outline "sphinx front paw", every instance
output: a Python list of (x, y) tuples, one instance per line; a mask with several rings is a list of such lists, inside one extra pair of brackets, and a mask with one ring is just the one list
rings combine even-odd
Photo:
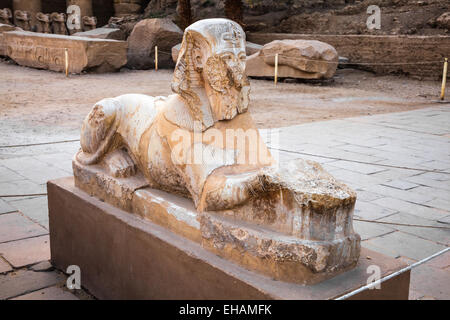
[(136, 166), (126, 150), (122, 149), (118, 149), (109, 154), (105, 156), (104, 161), (104, 165), (110, 174), (115, 177), (120, 178), (124, 178), (132, 176), (136, 174)]

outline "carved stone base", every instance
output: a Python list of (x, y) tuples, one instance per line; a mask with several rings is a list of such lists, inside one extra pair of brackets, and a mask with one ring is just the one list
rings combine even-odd
[[(360, 249), (360, 238), (358, 234), (350, 232), (335, 239), (323, 240), (301, 238), (297, 235), (285, 234), (258, 224), (234, 218), (225, 212), (209, 212), (197, 213), (191, 200), (148, 187), (144, 178), (139, 173), (131, 178), (115, 178), (105, 173), (105, 169), (100, 165), (84, 166), (73, 160), (73, 167), (76, 186), (91, 195), (124, 210), (157, 224), (201, 245), (208, 250), (249, 270), (258, 272), (277, 280), (305, 284), (317, 283), (355, 267), (358, 260)], [(306, 222), (304, 229), (318, 228), (319, 224), (313, 215), (321, 214), (322, 220), (326, 219), (326, 213), (312, 212)]]
[[(380, 267), (382, 278), (406, 266), (400, 261), (363, 248), (357, 266), (351, 270), (319, 284), (307, 286), (274, 280), (270, 278), (245, 269), (204, 249), (198, 242), (189, 240), (159, 225), (175, 227), (175, 221), (186, 226), (192, 224), (193, 237), (197, 228), (196, 220), (189, 216), (186, 211), (176, 211), (184, 204), (188, 204), (188, 200), (176, 197), (162, 198), (163, 193), (156, 191), (149, 191), (148, 195), (152, 201), (146, 203), (151, 211), (147, 212), (158, 224), (128, 213), (89, 195), (75, 186), (73, 178), (64, 178), (48, 183), (51, 259), (54, 266), (61, 270), (66, 270), (69, 265), (78, 265), (81, 270), (81, 284), (99, 299), (332, 299), (359, 288), (365, 285), (368, 277), (367, 268), (372, 264)], [(355, 295), (352, 299), (408, 299), (410, 271), (382, 283), (380, 290), (368, 290)], [(148, 190), (140, 190), (135, 193), (140, 193)]]

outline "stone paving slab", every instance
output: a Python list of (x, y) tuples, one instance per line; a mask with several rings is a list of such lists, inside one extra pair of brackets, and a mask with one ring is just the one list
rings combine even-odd
[(0, 256), (0, 274), (5, 273), (6, 273), (12, 270), (12, 266), (7, 262)]
[(41, 289), (59, 284), (65, 280), (64, 276), (54, 271), (52, 272), (37, 272), (25, 270), (20, 270), (16, 272), (11, 272), (5, 275), (0, 275), (0, 300), (8, 299), (12, 298)]
[(57, 286), (42, 289), (34, 292), (19, 296), (10, 300), (79, 300), (75, 295)]
[(437, 222), (444, 224), (450, 224), (450, 215), (448, 216), (447, 216), (443, 218), (437, 220)]
[(0, 165), (0, 182), (5, 182), (19, 180), (23, 180), (24, 178), (24, 177), (12, 170), (10, 170), (10, 169)]
[[(407, 226), (396, 225), (392, 227), (405, 233), (411, 234), (424, 239), (430, 240), (443, 245), (450, 245), (450, 229), (426, 228), (415, 227)], [(380, 221), (393, 223), (412, 224), (429, 226), (442, 227), (447, 227), (440, 223), (430, 220), (422, 218), (406, 213), (400, 212), (378, 220)]]
[(444, 217), (445, 215), (444, 213), (439, 211), (436, 209), (414, 203), (412, 203), (403, 200), (390, 197), (384, 197), (371, 202), (380, 206), (403, 212), (407, 212), (408, 213), (416, 216), (419, 218), (423, 218), (436, 221), (437, 220)]
[(399, 180), (393, 180), (386, 182), (385, 181), (382, 185), (402, 190), (410, 190), (419, 186), (419, 185), (398, 179)]
[(380, 252), (391, 257), (396, 258), (401, 256), (416, 260), (420, 260), (428, 257), (439, 251), (444, 250), (446, 246), (438, 244), (432, 241), (420, 238), (400, 231), (391, 233), (367, 240), (362, 242), (362, 246), (372, 250)]
[(389, 226), (379, 224), (375, 224), (370, 222), (354, 221), (353, 223), (355, 231), (360, 234), (361, 238), (361, 240), (366, 240), (374, 238), (391, 233), (396, 231), (395, 229)]
[[(413, 296), (410, 295), (410, 299), (431, 299), (448, 300), (450, 296), (450, 272), (444, 270), (433, 266), (433, 259), (412, 269), (411, 274), (410, 290), (413, 291)], [(401, 258), (410, 264), (416, 262), (413, 260), (401, 257)]]
[(0, 199), (0, 216), (1, 214), (10, 213), (16, 211), (18, 210), (16, 209), (11, 206), (6, 202), (4, 200)]
[[(0, 197), (6, 195), (31, 194), (35, 194), (46, 193), (46, 184), (39, 184), (29, 180), (25, 179), (23, 180), (19, 180), (4, 182), (0, 182)], [(10, 198), (11, 201), (16, 199)]]
[[(450, 271), (450, 252), (447, 252), (427, 262), (428, 265), (432, 267), (445, 270)], [(449, 285), (450, 287), (450, 282)]]
[(4, 243), (0, 243), (0, 255), (6, 260), (15, 268), (19, 268), (40, 262), (45, 261), (50, 259), (50, 240), (48, 235), (36, 237), (15, 241), (8, 242)]
[(356, 202), (354, 214), (356, 218), (357, 217), (362, 218), (368, 220), (375, 220), (390, 216), (398, 212), (394, 210), (377, 205), (373, 203), (360, 200)]
[(48, 225), (49, 221), (48, 214), (48, 205), (46, 196), (40, 196), (42, 197), (27, 198), (13, 201), (9, 202), (9, 205), (19, 211), (24, 215), (42, 226), (48, 230)]
[(33, 222), (19, 213), (20, 212), (11, 213), (0, 215), (0, 243), (23, 239), (33, 237), (44, 235), (48, 234), (48, 231), (41, 226)]
[(38, 184), (43, 184), (50, 180), (69, 175), (70, 173), (62, 170), (46, 162), (39, 161), (39, 157), (22, 157), (18, 158), (0, 160), (0, 165), (8, 168), (12, 170), (20, 172), (20, 175)]

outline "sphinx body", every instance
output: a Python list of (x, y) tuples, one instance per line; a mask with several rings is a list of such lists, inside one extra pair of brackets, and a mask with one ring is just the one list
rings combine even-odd
[[(194, 223), (180, 227), (180, 221), (167, 225), (170, 229), (201, 243), (206, 248), (221, 256), (280, 280), (308, 283), (314, 283), (355, 266), (359, 256), (360, 238), (353, 230), (352, 217), (356, 196), (352, 190), (329, 175), (317, 163), (301, 160), (282, 166), (275, 161), (259, 134), (248, 111), (250, 86), (245, 74), (245, 35), (240, 25), (225, 19), (210, 19), (199, 21), (188, 27), (185, 32), (172, 83), (173, 94), (167, 97), (156, 97), (134, 94), (105, 99), (97, 103), (83, 122), (81, 137), (81, 148), (74, 160), (75, 185), (93, 194), (106, 195), (107, 202), (118, 188), (122, 197), (133, 199), (128, 201), (110, 201), (129, 211), (154, 219), (158, 210), (151, 214), (143, 188), (157, 189), (192, 199), (196, 211), (188, 215), (196, 217)], [(142, 176), (141, 183), (132, 182), (125, 188), (122, 181), (131, 181), (134, 176)], [(171, 221), (167, 215), (159, 220)], [(99, 175), (113, 178), (99, 179)]]

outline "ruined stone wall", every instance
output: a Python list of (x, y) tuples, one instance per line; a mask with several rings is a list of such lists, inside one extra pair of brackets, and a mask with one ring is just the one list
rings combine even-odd
[(372, 71), (378, 74), (403, 74), (422, 79), (442, 79), (443, 59), (450, 54), (450, 36), (419, 36), (367, 35), (316, 35), (294, 34), (277, 34), (249, 33), (247, 39), (252, 42), (260, 44), (268, 43), (274, 40), (289, 39), (294, 39), (317, 40), (325, 42), (335, 47), (339, 55), (348, 58), (350, 63), (368, 63), (361, 65), (354, 65), (361, 69)]

